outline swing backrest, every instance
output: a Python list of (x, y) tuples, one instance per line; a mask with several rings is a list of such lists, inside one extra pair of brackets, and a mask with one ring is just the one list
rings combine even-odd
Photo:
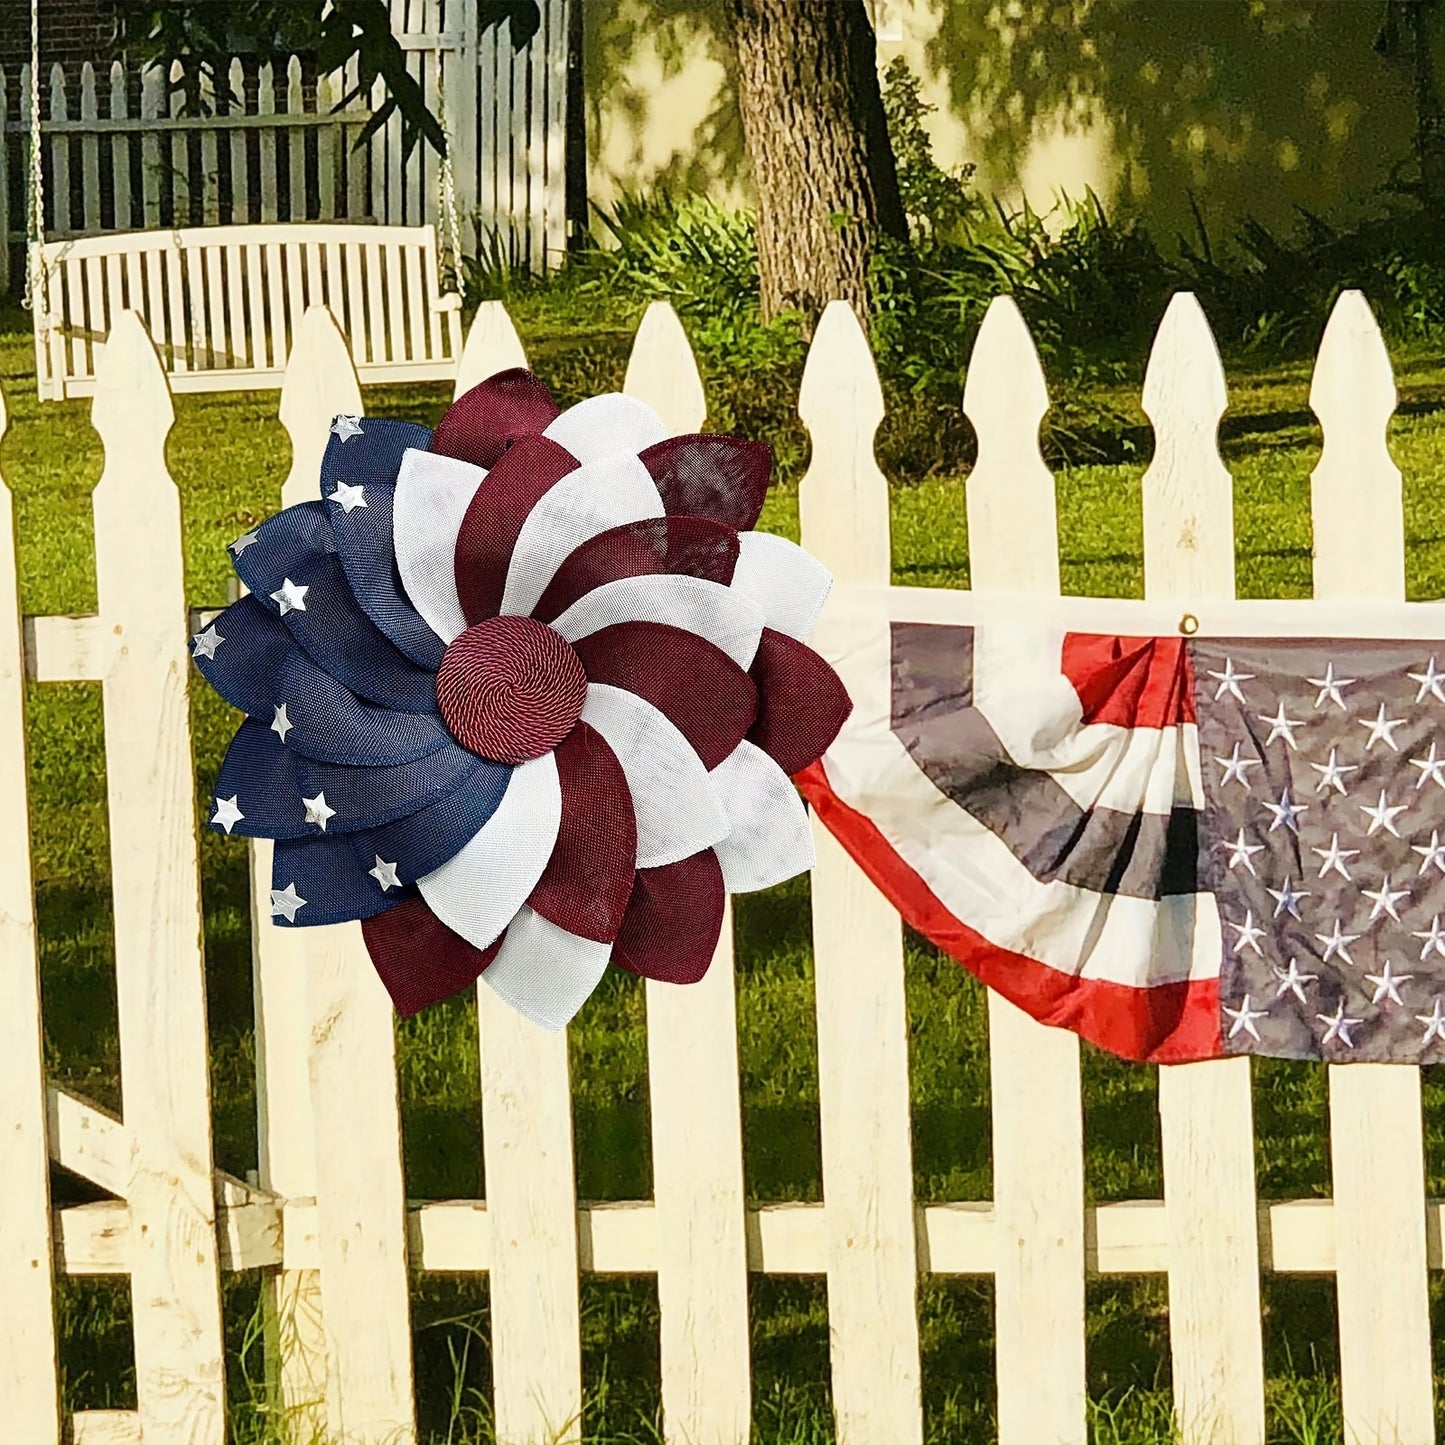
[(34, 307), (38, 393), (43, 400), (92, 395), (99, 356), (114, 316), (126, 308), (138, 311), (148, 327), (175, 391), (224, 391), (280, 387), (293, 338), (308, 305), (327, 304), (346, 336), (361, 382), (453, 379), (462, 345), (460, 299), (440, 291), (435, 228), (341, 224), (282, 223), (103, 235), (44, 245), (48, 307)]

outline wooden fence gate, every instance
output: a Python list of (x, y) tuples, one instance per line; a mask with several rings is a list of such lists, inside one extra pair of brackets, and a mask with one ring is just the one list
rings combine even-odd
[[(259, 1188), (212, 1172), (179, 497), (163, 460), (172, 404), (148, 337), (127, 313), (107, 346), (92, 413), (107, 459), (94, 499), (99, 615), (19, 618), (8, 493), (0, 501), (0, 815), (25, 819), (24, 681), (94, 680), (103, 685), (125, 1119), (44, 1084), (32, 881), (25, 848), (10, 850), (0, 883), (0, 1394), (9, 1439), (59, 1445), (52, 1269), (132, 1276), (139, 1412), (77, 1415), (76, 1441), (220, 1445), (224, 1394), (218, 1270), (261, 1270), (286, 1329), (273, 1338), (283, 1390), (300, 1424), (352, 1445), (399, 1445), (415, 1433), (407, 1269), (489, 1273), (496, 1428), (506, 1443), (579, 1437), (579, 1272), (656, 1275), (665, 1436), (676, 1445), (742, 1445), (751, 1417), (748, 1272), (826, 1276), (833, 1398), (842, 1445), (920, 1445), (923, 1435), (916, 1293), (920, 1273), (986, 1275), (995, 1282), (998, 1439), (1005, 1445), (1086, 1441), (1085, 1283), (1090, 1274), (1167, 1274), (1174, 1406), (1186, 1445), (1264, 1445), (1261, 1271), (1335, 1275), (1345, 1437), (1362, 1445), (1429, 1445), (1434, 1437), (1428, 1271), (1440, 1268), (1441, 1202), (1425, 1199), (1419, 1069), (1365, 1064), (1329, 1070), (1334, 1198), (1260, 1201), (1246, 1057), (1160, 1070), (1165, 1197), (1086, 1206), (1078, 1041), (990, 1000), (993, 1201), (919, 1205), (913, 1191), (903, 943), (899, 918), (824, 831), (811, 887), (824, 1203), (773, 1204), (746, 1199), (731, 930), (704, 982), (691, 988), (646, 985), (654, 1197), (596, 1207), (576, 1198), (566, 1036), (543, 1033), (479, 988), (485, 1201), (404, 1199), (392, 1013), (354, 925), (307, 930), (254, 927), (260, 1117)], [(1402, 483), (1383, 442), (1396, 397), (1384, 346), (1362, 297), (1346, 293), (1326, 328), (1310, 396), (1326, 440), (1312, 483), (1318, 594), (1403, 597)], [(1143, 484), (1147, 593), (1203, 600), (1234, 594), (1231, 480), (1214, 442), (1226, 398), (1222, 367), (1198, 304), (1181, 294), (1163, 318), (1143, 390), (1157, 445)], [(966, 495), (975, 586), (1052, 593), (1059, 589), (1054, 488), (1036, 437), (1049, 401), (1035, 349), (1013, 303), (996, 300), (978, 337), (963, 404), (981, 443)], [(802, 540), (848, 586), (889, 580), (889, 491), (872, 455), (883, 399), (865, 339), (850, 311), (835, 303), (817, 328), (798, 401), (814, 450), (801, 490)], [(279, 404), (295, 453), (283, 500), (310, 498), (330, 416), (362, 409), (343, 343), (327, 312), (308, 313)], [(640, 326), (625, 383), (679, 433), (699, 428), (708, 407), (678, 319), (658, 304)], [(525, 358), (503, 310), (482, 309), (461, 362), (458, 389)], [(50, 1211), (50, 1161), (100, 1184), (111, 1200)], [(254, 896), (267, 899), (267, 844), (253, 852)], [(372, 1146), (351, 1146), (358, 1118)]]

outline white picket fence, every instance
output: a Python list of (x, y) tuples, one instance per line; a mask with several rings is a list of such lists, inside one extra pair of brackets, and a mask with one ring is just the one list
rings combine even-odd
[[(824, 1203), (773, 1204), (745, 1197), (731, 930), (704, 982), (692, 988), (646, 985), (654, 1197), (596, 1206), (576, 1198), (566, 1036), (543, 1033), (479, 989), (485, 1200), (405, 1200), (392, 1013), (354, 926), (288, 931), (258, 920), (254, 935), (260, 1113), (259, 1186), (212, 1171), (179, 495), (163, 460), (172, 404), (148, 337), (126, 314), (107, 347), (91, 414), (107, 459), (94, 495), (98, 616), (19, 618), (8, 493), (0, 501), (0, 816), (25, 818), (24, 681), (99, 680), (104, 697), (125, 1120), (50, 1086), (43, 1078), (32, 879), (24, 848), (0, 872), (0, 1390), (9, 1438), (47, 1445), (61, 1440), (51, 1265), (70, 1274), (131, 1274), (139, 1411), (79, 1414), (75, 1440), (219, 1445), (224, 1431), (219, 1270), (262, 1270), (277, 1315), (273, 1361), (299, 1426), (354, 1445), (396, 1445), (415, 1436), (407, 1269), (488, 1273), (497, 1433), (507, 1443), (579, 1438), (579, 1275), (585, 1271), (657, 1276), (665, 1438), (679, 1445), (742, 1445), (751, 1417), (748, 1272), (826, 1276), (833, 1398), (842, 1445), (920, 1445), (923, 1435), (916, 1295), (920, 1274), (987, 1276), (995, 1282), (998, 1433), (1002, 1445), (1081, 1445), (1086, 1438), (1085, 1283), (1092, 1274), (1167, 1274), (1174, 1403), (1188, 1445), (1264, 1445), (1261, 1271), (1336, 1276), (1345, 1437), (1362, 1445), (1425, 1445), (1435, 1439), (1427, 1279), (1441, 1267), (1442, 1202), (1425, 1199), (1419, 1070), (1362, 1064), (1329, 1071), (1334, 1198), (1258, 1199), (1247, 1058), (1161, 1069), (1164, 1198), (1085, 1206), (1079, 1044), (993, 999), (989, 1010), (994, 1200), (920, 1206), (913, 1193), (904, 965), (900, 921), (828, 834), (820, 831), (812, 900)], [(1312, 484), (1318, 595), (1403, 597), (1402, 483), (1383, 441), (1396, 398), (1386, 353), (1364, 301), (1344, 295), (1326, 329), (1310, 397), (1327, 441)], [(1197, 601), (1234, 595), (1231, 479), (1214, 444), (1226, 388), (1212, 337), (1193, 297), (1177, 296), (1163, 319), (1143, 390), (1157, 445), (1143, 484), (1147, 592)], [(963, 403), (980, 443), (966, 495), (974, 586), (1052, 594), (1059, 589), (1054, 483), (1036, 443), (1048, 396), (1035, 349), (1012, 302), (996, 300), (978, 337)], [(866, 340), (849, 310), (835, 304), (817, 329), (798, 400), (814, 451), (801, 491), (803, 541), (847, 586), (889, 579), (889, 492), (872, 452), (884, 405)], [(328, 418), (362, 407), (343, 342), (326, 312), (311, 312), (293, 351), (279, 410), (296, 452), (283, 500), (312, 496)], [(678, 319), (659, 304), (640, 326), (625, 382), (679, 433), (699, 428), (708, 408)], [(524, 357), (505, 311), (484, 307), (468, 339), (457, 388)], [(48, 1161), (98, 1183), (113, 1200), (51, 1211)], [(267, 848), (253, 853), (254, 896), (267, 898)]]
[[(358, 153), (353, 145), (384, 91), (335, 113), (334, 107), (353, 87), (354, 70), (308, 78), (294, 55), (283, 65), (248, 66), (237, 56), (226, 67), (229, 95), (207, 82), (191, 112), (163, 69), (94, 64), (43, 68), (41, 105), (46, 235), (61, 240), (104, 232), (282, 221), (376, 221), (392, 225), (443, 224), (438, 157), (423, 142), (404, 157), (400, 118), (394, 116)], [(475, 0), (392, 0), (393, 25), (429, 106), (444, 117), (450, 134), (462, 249), (497, 255), (518, 268), (543, 271), (565, 250), (565, 133), (567, 0), (540, 0), (542, 27), (529, 45), (515, 52), (507, 27), (479, 31)], [(7, 285), (25, 236), (30, 120), (30, 66), (0, 73), (0, 291)]]

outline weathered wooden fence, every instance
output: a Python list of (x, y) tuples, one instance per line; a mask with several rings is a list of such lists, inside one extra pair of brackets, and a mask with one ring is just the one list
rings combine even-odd
[[(400, 118), (395, 116), (358, 152), (353, 145), (384, 92), (334, 110), (353, 87), (355, 67), (334, 75), (308, 73), (297, 56), (273, 67), (237, 56), (225, 68), (226, 86), (205, 82), (191, 98), (169, 84), (181, 71), (102, 63), (41, 68), (45, 232), (51, 241), (117, 231), (276, 221), (345, 220), (446, 227), (438, 156), (423, 143), (404, 156)], [(565, 122), (568, 0), (541, 0), (541, 28), (528, 46), (516, 51), (507, 25), (479, 30), (476, 0), (392, 0), (393, 26), (429, 106), (444, 117), (451, 140), (459, 237), (464, 249), (540, 272), (565, 250)], [(30, 139), (30, 67), (0, 74), (0, 289), (23, 263)]]
[[(218, 1445), (224, 1429), (218, 1270), (262, 1270), (273, 1304), (280, 1385), (300, 1424), (352, 1445), (397, 1445), (415, 1431), (407, 1269), (488, 1273), (498, 1438), (511, 1442), (577, 1438), (582, 1397), (578, 1277), (583, 1270), (657, 1276), (665, 1438), (680, 1445), (740, 1445), (751, 1419), (748, 1272), (826, 1276), (837, 1436), (846, 1445), (919, 1445), (923, 1437), (916, 1293), (920, 1274), (979, 1274), (995, 1281), (998, 1426), (1003, 1445), (1086, 1440), (1085, 1283), (1091, 1274), (1167, 1274), (1174, 1403), (1188, 1445), (1264, 1445), (1261, 1272), (1335, 1275), (1346, 1439), (1366, 1445), (1425, 1445), (1435, 1439), (1427, 1282), (1441, 1265), (1442, 1202), (1425, 1199), (1419, 1069), (1362, 1064), (1330, 1071), (1333, 1199), (1259, 1200), (1247, 1058), (1161, 1069), (1164, 1198), (1085, 1205), (1079, 1045), (994, 999), (990, 1011), (994, 1200), (920, 1206), (913, 1195), (904, 961), (899, 919), (825, 832), (812, 882), (823, 1203), (772, 1204), (746, 1198), (731, 941), (696, 988), (647, 985), (654, 1198), (595, 1206), (576, 1197), (566, 1038), (541, 1032), (479, 989), (485, 1201), (404, 1199), (392, 1014), (354, 926), (287, 932), (258, 919), (254, 932), (260, 1114), (259, 1185), (212, 1171), (178, 494), (163, 461), (172, 405), (145, 331), (126, 314), (106, 350), (92, 415), (107, 453), (94, 501), (99, 615), (19, 618), (10, 519), (0, 515), (0, 813), (25, 818), (24, 681), (99, 680), (104, 693), (125, 1120), (116, 1119), (43, 1080), (32, 883), (25, 848), (11, 847), (0, 882), (0, 1398), (10, 1439), (53, 1445), (61, 1439), (51, 1270), (132, 1275), (139, 1411), (80, 1414), (75, 1440)], [(1402, 483), (1383, 442), (1395, 400), (1390, 365), (1366, 304), (1344, 295), (1326, 329), (1310, 398), (1326, 437), (1312, 487), (1317, 593), (1399, 599), (1403, 594)], [(1157, 442), (1143, 485), (1146, 581), (1151, 597), (1226, 598), (1235, 592), (1231, 481), (1214, 443), (1226, 389), (1210, 331), (1191, 296), (1170, 305), (1148, 366), (1143, 398)], [(1059, 586), (1054, 484), (1036, 442), (1048, 399), (1037, 355), (1015, 307), (998, 300), (978, 337), (963, 404), (980, 440), (966, 499), (974, 586), (1053, 593)], [(803, 540), (847, 586), (889, 579), (889, 496), (871, 445), (884, 408), (868, 345), (850, 312), (835, 304), (818, 327), (798, 400), (814, 451), (801, 491)], [(294, 348), (279, 411), (296, 449), (284, 501), (310, 497), (329, 417), (362, 406), (344, 346), (327, 312), (316, 310)], [(639, 329), (625, 383), (681, 433), (702, 424), (707, 403), (688, 344), (671, 310), (655, 306)], [(461, 363), (458, 389), (524, 356), (504, 311), (482, 310)], [(47, 1161), (94, 1181), (114, 1200), (51, 1211)], [(264, 844), (253, 850), (254, 896), (266, 900), (270, 865)]]

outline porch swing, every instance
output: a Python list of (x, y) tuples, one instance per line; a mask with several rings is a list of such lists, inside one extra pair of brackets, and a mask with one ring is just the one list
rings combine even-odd
[(278, 222), (112, 233), (46, 242), (40, 106), (39, 0), (31, 0), (30, 108), (25, 306), (32, 312), (38, 393), (41, 401), (93, 395), (98, 362), (114, 317), (126, 308), (138, 313), (151, 335), (174, 392), (224, 392), (281, 387), (292, 341), (309, 306), (328, 306), (346, 338), (361, 383), (453, 380), (462, 348), (462, 289), (457, 201), (449, 152), (439, 165), (438, 202), (451, 285), (444, 291), (436, 226), (382, 226), (329, 222)]

